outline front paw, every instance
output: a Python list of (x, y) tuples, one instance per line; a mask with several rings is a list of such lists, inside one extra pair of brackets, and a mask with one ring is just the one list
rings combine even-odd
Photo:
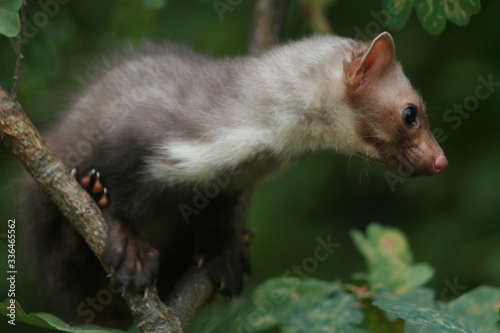
[(139, 237), (121, 224), (110, 226), (109, 237), (103, 255), (104, 263), (111, 269), (111, 276), (123, 284), (124, 288), (134, 287), (135, 289), (143, 291), (153, 284), (157, 276), (159, 268), (159, 252), (148, 244), (145, 240)]
[(248, 248), (249, 239), (251, 237), (249, 232), (244, 232), (243, 236), (235, 236), (230, 245), (221, 247), (219, 242), (205, 242), (199, 246), (195, 252), (195, 259), (198, 265), (205, 267), (211, 280), (218, 286), (221, 293), (227, 296), (235, 296), (241, 294), (243, 287), (244, 278), (250, 273), (250, 260)]
[(70, 173), (87, 191), (97, 203), (99, 207), (104, 208), (108, 207), (110, 203), (107, 189), (104, 185), (100, 173), (94, 169), (92, 169), (86, 173), (83, 177), (79, 177), (77, 169), (73, 168)]

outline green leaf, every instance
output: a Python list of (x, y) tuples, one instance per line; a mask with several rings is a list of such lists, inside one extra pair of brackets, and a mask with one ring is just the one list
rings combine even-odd
[(373, 304), (387, 311), (396, 313), (400, 317), (412, 323), (433, 327), (445, 332), (454, 333), (475, 333), (475, 331), (462, 321), (442, 311), (438, 311), (431, 307), (423, 307), (403, 301), (397, 300), (381, 300), (373, 302)]
[(299, 303), (295, 308), (287, 313), (284, 318), (284, 324), (290, 331), (304, 333), (352, 332), (353, 333), (357, 332), (361, 333), (366, 331), (354, 326), (361, 324), (363, 320), (363, 314), (358, 307), (357, 300), (354, 295), (343, 292), (339, 292), (335, 297), (321, 300), (312, 306)]
[(19, 33), (20, 29), (20, 23), (19, 19), (18, 12), (22, 4), (22, 0), (0, 0), (0, 33), (8, 37), (14, 37)]
[(470, 16), (479, 12), (480, 8), (480, 0), (446, 0), (444, 7), (444, 11), (447, 18), (455, 24), (463, 26), (468, 24), (470, 20)]
[[(421, 289), (400, 297), (390, 299), (379, 296), (373, 304), (384, 310), (395, 313), (401, 318), (406, 319), (410, 324), (407, 325), (405, 332), (424, 332), (426, 333), (437, 332), (470, 333), (498, 333), (500, 329), (498, 322), (498, 317), (497, 310), (500, 306), (500, 287), (481, 286), (461, 296), (448, 304), (432, 302), (432, 292), (425, 289)], [(422, 324), (426, 327), (422, 329)]]
[(10, 320), (9, 314), (11, 314), (11, 309), (10, 309), (14, 303), (15, 311), (15, 321), (24, 323), (29, 325), (66, 332), (83, 333), (123, 333), (124, 331), (113, 329), (106, 329), (93, 325), (83, 325), (78, 327), (74, 327), (69, 325), (59, 318), (51, 314), (45, 313), (34, 313), (26, 314), (17, 301), (11, 303), (11, 299), (5, 299), (0, 305), (0, 314), (7, 316), (8, 320)]
[(442, 32), (446, 25), (446, 16), (442, 0), (421, 0), (416, 3), (416, 10), (419, 20), (421, 24), (427, 32), (431, 34), (436, 35)]
[(412, 255), (406, 237), (400, 230), (388, 227), (384, 227), (374, 222), (368, 226), (366, 239), (358, 230), (350, 231), (355, 245), (366, 260), (369, 272), (362, 275), (368, 282), (372, 291), (385, 290), (398, 294), (404, 294), (421, 286), (431, 279), (434, 273), (433, 269), (427, 263), (412, 264), (413, 260)]
[(400, 30), (405, 26), (407, 22), (413, 6), (413, 0), (382, 0), (382, 6), (386, 11), (388, 22), (388, 27), (393, 29)]
[[(419, 288), (409, 292), (409, 293), (402, 295), (396, 295), (386, 292), (378, 292), (373, 294), (374, 301), (383, 300), (381, 301), (392, 300), (396, 300), (400, 302), (406, 302), (418, 307), (429, 307), (433, 308), (434, 298), (435, 294), (434, 291), (428, 288)], [(439, 331), (434, 328), (424, 327), (420, 325), (413, 325), (400, 318), (398, 322), (396, 319), (397, 315), (391, 312), (385, 312), (385, 316), (382, 316), (394, 322), (391, 327), (395, 326), (402, 321), (403, 321), (403, 327), (398, 330), (390, 332), (420, 333), (435, 333)], [(373, 306), (377, 310), (381, 311), (384, 309)]]
[[(26, 314), (18, 302), (14, 300), (15, 314), (15, 318), (16, 322), (21, 322), (35, 326), (45, 328), (53, 328), (53, 326), (51, 325), (37, 314)], [(0, 305), (0, 314), (7, 316), (10, 320), (9, 314), (11, 314), (12, 303), (11, 299), (5, 299)]]
[(336, 282), (326, 282), (314, 279), (302, 280), (296, 277), (282, 277), (268, 280), (259, 286), (253, 293), (253, 304), (255, 308), (248, 312), (245, 316), (244, 322), (254, 330), (262, 330), (284, 322), (286, 314), (297, 306), (302, 308), (314, 305), (320, 300), (325, 298), (330, 295), (335, 291), (341, 289), (340, 283)]
[(326, 282), (313, 279), (301, 280), (294, 277), (284, 277), (282, 278), (269, 280), (258, 287), (253, 296), (253, 302), (255, 309), (247, 314), (243, 321), (246, 331), (256, 331), (266, 329), (276, 325), (280, 325), (280, 331), (291, 333), (319, 333), (336, 331), (350, 333), (366, 333), (366, 331), (354, 326), (362, 323), (364, 317), (358, 306), (358, 301), (354, 295), (342, 291), (342, 285), (338, 282)]
[(431, 34), (436, 35), (442, 32), (446, 25), (446, 21), (449, 20), (458, 25), (463, 26), (468, 24), (470, 20), (470, 16), (479, 12), (480, 8), (480, 0), (382, 0), (382, 8), (385, 10), (388, 17), (388, 27), (399, 30), (406, 24), (413, 6), (415, 7), (419, 21), (426, 31)]
[(500, 307), (500, 288), (489, 286), (481, 286), (473, 290), (460, 296), (460, 297), (449, 303), (446, 307), (449, 313), (454, 315), (459, 318), (464, 318), (464, 319), (476, 333), (489, 333), (500, 332), (500, 326), (498, 323), (498, 311)]

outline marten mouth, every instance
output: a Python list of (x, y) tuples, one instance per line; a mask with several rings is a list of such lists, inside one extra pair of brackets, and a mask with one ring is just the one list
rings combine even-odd
[(420, 176), (427, 176), (432, 175), (436, 173), (433, 168), (425, 163), (417, 163), (409, 159), (404, 159), (396, 158), (382, 164), (384, 164), (388, 166), (400, 175), (404, 177), (413, 178)]
[(362, 157), (368, 161), (376, 163), (384, 166), (390, 169), (404, 177), (412, 178), (423, 175), (431, 175), (432, 173), (425, 169), (420, 166), (413, 164), (410, 160), (394, 157), (397, 155), (390, 155), (394, 158), (389, 157), (385, 159), (378, 157), (370, 156), (361, 153), (357, 153), (356, 155)]

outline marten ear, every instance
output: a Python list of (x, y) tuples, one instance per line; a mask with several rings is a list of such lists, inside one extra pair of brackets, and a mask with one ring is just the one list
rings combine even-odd
[(371, 44), (365, 52), (354, 58), (352, 62), (348, 65), (346, 74), (347, 78), (347, 82), (352, 89), (356, 90), (362, 86), (367, 82), (374, 79), (381, 74), (395, 62), (395, 45), (392, 37), (388, 32), (383, 32), (372, 40)]

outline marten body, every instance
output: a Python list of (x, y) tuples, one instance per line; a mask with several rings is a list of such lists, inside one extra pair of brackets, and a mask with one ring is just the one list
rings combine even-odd
[[(128, 50), (125, 56), (116, 59), (78, 94), (55, 127), (46, 134), (46, 139), (67, 165), (85, 176), (93, 168), (98, 170), (109, 193), (109, 206), (102, 209), (110, 227), (104, 259), (123, 286), (144, 290), (156, 280), (164, 295), (190, 264), (197, 263), (205, 265), (210, 275), (225, 294), (233, 295), (241, 293), (243, 275), (249, 272), (249, 259), (242, 233), (247, 202), (245, 198), (255, 184), (310, 151), (325, 149), (364, 156), (397, 169), (403, 163), (415, 175), (436, 173), (446, 168), (447, 163), (442, 151), (430, 133), (423, 102), (407, 80), (394, 56), (394, 44), (389, 34), (384, 33), (369, 43), (338, 37), (315, 37), (276, 47), (257, 57), (213, 59), (171, 44)], [(36, 269), (47, 277), (50, 293), (60, 296), (68, 310), (65, 317), (76, 322), (89, 322), (123, 327), (124, 319), (108, 319), (124, 310), (118, 295), (91, 319), (78, 313), (87, 297), (93, 297), (108, 284), (103, 271), (81, 239), (33, 182), (27, 180), (26, 199), (30, 216), (30, 247), (34, 258), (38, 258)]]

